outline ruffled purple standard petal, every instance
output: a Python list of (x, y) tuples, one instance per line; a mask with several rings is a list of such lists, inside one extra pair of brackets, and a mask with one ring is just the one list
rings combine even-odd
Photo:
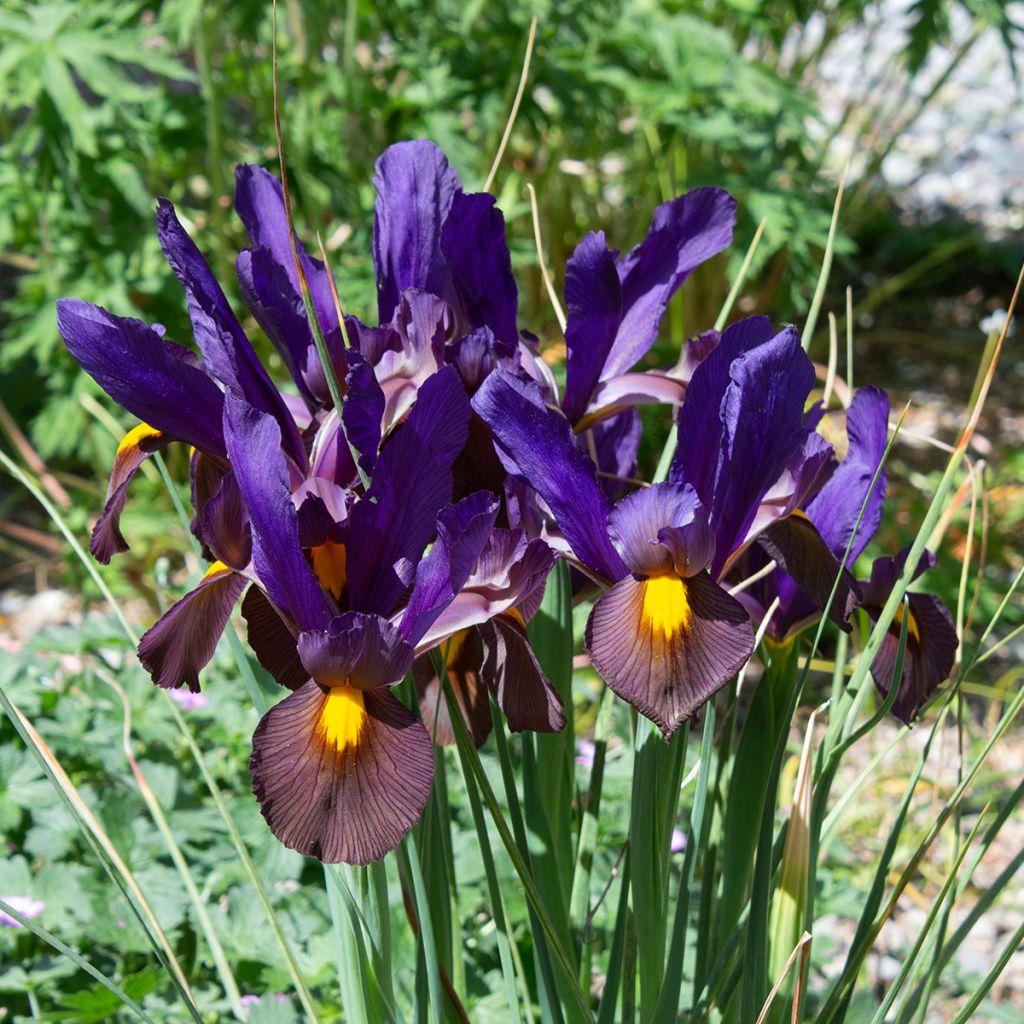
[(489, 376), (473, 399), (473, 406), (493, 432), (496, 446), (506, 465), (525, 478), (546, 502), (577, 558), (585, 565), (608, 581), (619, 579), (628, 572), (607, 534), (608, 502), (597, 478), (594, 463), (578, 448), (569, 422), (556, 411), (545, 406), (535, 386), (518, 380), (507, 372), (499, 370)]
[(567, 309), (566, 340), (567, 354), (565, 391), (562, 404), (563, 411), (571, 423), (575, 423), (586, 413), (591, 397), (614, 345), (622, 317), (622, 292), (616, 260), (618, 254), (607, 246), (603, 232), (591, 232), (581, 241), (567, 262), (564, 290)]
[[(847, 413), (848, 451), (832, 477), (805, 507), (808, 516), (837, 557), (842, 558), (853, 534), (861, 508), (868, 495), (875, 474), (883, 458), (888, 438), (889, 399), (886, 393), (874, 387), (865, 387), (857, 392)], [(886, 489), (886, 476), (884, 468), (872, 492), (846, 562), (852, 566), (876, 531), (881, 521)]]
[(441, 247), (453, 276), (456, 290), (471, 328), (489, 327), (498, 341), (509, 347), (506, 353), (510, 355), (518, 343), (517, 313), (518, 307), (518, 294), (511, 268), (511, 261), (506, 239), (504, 217), (495, 204), (495, 198), (488, 193), (466, 194), (460, 191), (455, 194), (441, 233)]
[[(266, 249), (273, 260), (285, 273), (291, 292), (279, 291), (279, 302), (298, 302), (300, 316), (304, 322), (308, 343), (312, 343), (301, 295), (298, 276), (292, 251), (282, 188), (277, 178), (263, 167), (256, 165), (241, 165), (236, 168), (235, 208), (253, 245)], [(329, 280), (329, 271), (321, 261), (310, 257), (296, 238), (298, 252), (315, 311), (324, 335), (340, 347), (339, 324)]]
[(469, 332), (446, 347), (445, 360), (457, 369), (467, 390), (471, 394), (475, 392), (486, 377), (497, 368), (501, 367), (517, 375), (522, 367), (520, 348), (516, 348), (511, 355), (507, 354), (508, 347), (497, 341), (489, 327), (482, 327)]
[(330, 395), (314, 395), (307, 382), (305, 370), (311, 358), (316, 356), (300, 296), (294, 292), (285, 270), (275, 261), (269, 250), (261, 248), (244, 249), (238, 256), (236, 269), (243, 300), (280, 355), (301, 393), (308, 401), (329, 404)]
[(350, 516), (350, 538), (348, 552), (348, 584), (351, 607), (363, 611), (390, 614), (408, 583), (398, 566), (402, 562), (418, 562), (435, 529), (437, 514), (450, 501), (452, 490), (452, 463), (465, 443), (468, 434), (469, 402), (455, 369), (445, 366), (422, 386), (410, 416), (382, 449), (369, 490), (356, 504)]
[(102, 564), (108, 564), (114, 554), (128, 550), (128, 545), (121, 532), (119, 525), (126, 499), (128, 485), (142, 464), (149, 456), (165, 447), (172, 440), (145, 423), (129, 431), (118, 446), (107, 489), (103, 511), (93, 528), (90, 539), (90, 553)]
[(247, 626), (247, 640), (261, 666), (268, 671), (279, 684), (290, 690), (296, 690), (309, 680), (310, 676), (298, 656), (297, 643), (297, 632), (294, 626), (289, 624), (258, 587), (252, 584), (247, 591), (242, 601), (241, 612)]
[(401, 680), (413, 663), (413, 650), (398, 628), (379, 616), (347, 612), (332, 620), (327, 629), (302, 632), (297, 640), (299, 657), (312, 678), (325, 688), (349, 686), (364, 690), (391, 685)]
[(806, 435), (803, 408), (814, 381), (814, 368), (801, 347), (798, 333), (790, 328), (766, 339), (771, 325), (762, 318), (751, 318), (727, 329), (721, 341), (695, 372), (679, 415), (679, 444), (670, 473), (670, 481), (691, 483), (708, 509), (716, 535), (716, 553), (711, 575), (717, 576), (732, 554), (746, 541), (762, 500), (801, 447)]
[(274, 417), (278, 424), (289, 452), (300, 466), (305, 464), (305, 452), (296, 426), (280, 394), (260, 362), (205, 259), (178, 220), (172, 204), (162, 197), (158, 202), (157, 217), (158, 236), (164, 255), (185, 291), (196, 342), (210, 371), (226, 386), (236, 388), (252, 406)]
[(255, 797), (272, 832), (286, 847), (328, 863), (366, 864), (392, 851), (420, 817), (429, 795), (434, 769), (434, 750), (423, 724), (386, 690), (360, 691), (348, 686), (327, 692), (311, 680), (266, 712), (255, 731), (250, 766)]
[(619, 581), (596, 601), (587, 624), (584, 641), (596, 670), (613, 691), (658, 725), (666, 737), (725, 685), (753, 653), (754, 645), (753, 631), (746, 610), (703, 572), (684, 580), (672, 575), (636, 581), (631, 575)]
[(385, 411), (385, 397), (372, 367), (367, 361), (353, 353), (349, 357), (349, 371), (346, 381), (347, 392), (342, 414), (347, 440), (357, 451), (360, 465), (365, 473), (372, 474), (377, 461), (382, 432), (382, 422)]
[(438, 147), (426, 139), (398, 143), (389, 147), (376, 161), (374, 183), (378, 194), (375, 206), (373, 253), (378, 289), (379, 323), (390, 322), (403, 289), (415, 288), (444, 297), (447, 267), (441, 251), (441, 230), (451, 207), (453, 196), (461, 187), (459, 177)]
[(211, 566), (198, 586), (175, 603), (141, 638), (138, 650), (139, 659), (158, 686), (172, 689), (186, 684), (192, 692), (200, 692), (199, 673), (211, 659), (233, 609), (248, 581), (222, 563), (216, 562)]
[(657, 207), (646, 239), (619, 261), (618, 269), (622, 287), (623, 315), (613, 351), (605, 364), (601, 377), (606, 380), (631, 369), (654, 343), (669, 300), (694, 269), (730, 245), (735, 221), (736, 201), (721, 188), (704, 187), (694, 189)]
[(535, 611), (547, 576), (554, 564), (555, 554), (544, 541), (538, 538), (529, 541), (523, 530), (494, 529), (478, 558), (473, 571), (450, 600), (443, 601), (433, 612), (429, 625), (417, 638), (417, 654), (428, 650), (442, 640), (497, 616), (515, 611), (527, 618)]
[(437, 538), (430, 551), (417, 566), (415, 583), (401, 622), (402, 633), (414, 645), (418, 643), (436, 618), (464, 586), (491, 534), (499, 507), (498, 501), (491, 492), (481, 491), (467, 497), (442, 512), (437, 521)]
[(115, 402), (155, 429), (205, 451), (221, 456), (225, 454), (222, 424), (223, 394), (212, 379), (188, 361), (189, 351), (166, 340), (153, 328), (135, 319), (118, 317), (97, 306), (75, 299), (62, 299), (57, 302), (57, 323), (60, 334), (72, 356)]
[(229, 390), (225, 399), (224, 422), (225, 437), (234, 474), (249, 511), (255, 572), (273, 602), (291, 616), (302, 629), (325, 628), (331, 617), (330, 605), (306, 560), (299, 542), (297, 515), (292, 501), (288, 470), (281, 449), (280, 429), (274, 419), (249, 405), (244, 398)]
[(693, 576), (707, 567), (714, 554), (714, 536), (709, 526), (706, 513), (692, 487), (666, 483), (659, 483), (635, 491), (617, 503), (611, 510), (608, 520), (609, 532), (624, 562), (632, 571), (641, 575), (653, 575), (673, 572), (682, 577)]

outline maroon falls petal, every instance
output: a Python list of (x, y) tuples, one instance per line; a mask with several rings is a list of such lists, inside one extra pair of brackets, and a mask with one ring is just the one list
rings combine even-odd
[(193, 693), (200, 690), (198, 674), (211, 659), (236, 602), (248, 582), (221, 562), (215, 562), (209, 568), (199, 585), (173, 605), (141, 638), (138, 650), (139, 659), (157, 685), (166, 688), (175, 688), (186, 684)]
[(754, 650), (753, 630), (747, 614), (741, 605), (710, 579), (706, 571), (684, 580), (669, 574), (640, 580), (630, 576), (618, 582), (596, 602), (586, 626), (585, 643), (595, 668), (612, 690), (657, 724), (667, 738), (718, 691), (744, 664)]
[[(449, 682), (476, 747), (481, 747), (491, 730), (492, 722), (488, 690), (480, 678), (480, 669), (484, 659), (484, 651), (481, 633), (477, 628), (469, 628), (456, 633), (441, 645)], [(440, 745), (454, 745), (455, 737), (448, 704), (432, 656), (424, 655), (415, 660), (412, 671), (423, 724), (434, 742)]]
[(150, 455), (166, 446), (172, 440), (144, 422), (128, 432), (118, 446), (108, 485), (103, 512), (95, 524), (90, 537), (90, 552), (102, 564), (108, 564), (113, 555), (128, 550), (128, 545), (119, 529), (119, 521), (125, 504), (127, 487), (142, 464)]
[(484, 644), (484, 656), (479, 675), (492, 691), (507, 719), (510, 731), (558, 732), (563, 728), (566, 722), (561, 698), (544, 673), (527, 639), (524, 624), (515, 611), (492, 618), (477, 627)]
[(368, 864), (392, 851), (418, 820), (428, 799), (434, 771), (433, 747), (424, 725), (385, 688), (366, 692), (347, 686), (325, 690), (312, 680), (267, 711), (255, 731), (250, 766), (254, 793), (272, 833), (287, 847), (327, 863)]
[(242, 600), (241, 611), (247, 627), (247, 639), (260, 664), (280, 685), (295, 691), (310, 679), (310, 674), (302, 664), (297, 651), (297, 635), (270, 601), (257, 586), (251, 585)]
[[(934, 695), (940, 684), (948, 678), (953, 666), (958, 643), (952, 616), (940, 600), (929, 594), (913, 593), (908, 595), (909, 615), (907, 626), (907, 643), (898, 692), (892, 708), (893, 715), (906, 724), (910, 724)], [(871, 671), (877, 687), (883, 697), (888, 695), (894, 675), (905, 609), (901, 605), (871, 666)], [(880, 609), (870, 610), (873, 619)]]
[(839, 561), (818, 533), (815, 527), (803, 513), (797, 511), (771, 524), (758, 538), (758, 543), (798, 585), (808, 595), (818, 608), (824, 609), (835, 586), (836, 592), (829, 607), (828, 618), (845, 631), (850, 632), (849, 618), (860, 602), (860, 592), (854, 577), (845, 569), (841, 569)]

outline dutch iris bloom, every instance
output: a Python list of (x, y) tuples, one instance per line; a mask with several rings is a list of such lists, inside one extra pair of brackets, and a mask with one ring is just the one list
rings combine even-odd
[[(141, 639), (139, 657), (158, 685), (199, 690), (199, 678), (239, 597), (257, 658), (292, 694), (266, 713), (254, 737), (251, 767), (255, 792), (271, 829), (286, 845), (322, 859), (364, 863), (388, 852), (417, 820), (429, 792), (433, 768), (431, 733), (389, 690), (415, 665), (431, 732), (444, 733), (424, 670), (429, 650), (446, 644), (456, 682), (468, 678), (494, 693), (513, 730), (562, 728), (561, 703), (529, 648), (524, 625), (537, 607), (555, 555), (544, 542), (498, 525), (499, 499), (477, 486), (480, 459), (465, 459), (472, 417), (467, 394), (498, 363), (520, 373), (532, 357), (516, 326), (516, 298), (501, 216), (490, 197), (465, 196), (442, 154), (426, 142), (392, 148), (381, 160), (374, 254), (380, 275), (383, 328), (367, 328), (350, 318), (354, 347), (345, 351), (326, 266), (299, 252), (335, 372), (344, 378), (347, 397), (339, 424), (301, 300), (280, 185), (261, 168), (239, 168), (235, 205), (253, 244), (237, 261), (243, 296), (294, 377), (298, 396), (284, 395), (272, 384), (207, 264), (165, 200), (156, 214), (161, 245), (184, 289), (200, 358), (163, 337), (163, 330), (69, 299), (58, 304), (58, 325), (71, 353), (113, 398), (144, 421), (120, 444), (104, 513), (93, 534), (93, 553), (103, 561), (127, 546), (117, 526), (128, 482), (146, 456), (173, 440), (189, 442), (195, 532), (212, 564), (200, 584), (173, 606)], [(462, 498), (452, 506), (455, 461), (466, 463), (459, 472)], [(363, 492), (353, 452), (371, 481)], [(424, 162), (437, 170), (432, 186), (422, 174)]]
[(813, 369), (792, 328), (775, 333), (767, 319), (754, 317), (727, 328), (694, 370), (678, 417), (679, 442), (667, 482), (635, 491), (610, 508), (593, 460), (575, 443), (569, 420), (545, 404), (538, 390), (501, 372), (492, 374), (474, 398), (474, 406), (491, 428), (506, 467), (541, 497), (555, 527), (544, 535), (607, 591), (595, 603), (584, 638), (595, 668), (613, 690), (654, 721), (668, 736), (725, 684), (753, 652), (753, 632), (746, 610), (720, 585), (746, 549), (756, 541), (793, 574), (821, 607), (838, 579), (838, 595), (831, 614), (843, 628), (857, 601), (857, 587), (798, 507), (835, 466), (830, 446), (813, 431), (818, 414), (804, 410), (813, 382)]
[[(802, 513), (837, 557), (852, 567), (881, 524), (887, 480), (884, 468), (879, 472), (888, 439), (889, 399), (883, 390), (868, 386), (857, 391), (846, 414), (847, 452), (823, 487), (802, 505)], [(908, 594), (907, 646), (899, 689), (891, 711), (903, 722), (909, 723), (950, 673), (958, 644), (952, 618), (942, 602), (932, 595), (914, 592)], [(761, 615), (777, 596), (780, 602), (768, 625), (769, 633), (781, 642), (792, 637), (818, 619), (818, 608), (790, 574), (778, 569), (740, 598), (754, 615)], [(859, 580), (860, 603), (871, 619), (876, 620), (903, 570), (908, 553), (906, 549), (894, 557), (880, 557), (873, 562), (869, 580)], [(881, 648), (870, 668), (881, 695), (886, 696), (892, 684), (904, 611), (900, 610), (889, 630)], [(934, 556), (926, 551), (916, 570), (915, 579), (934, 564)], [(745, 567), (754, 570), (758, 563), (751, 560)], [(877, 471), (878, 478), (872, 491), (871, 487)]]

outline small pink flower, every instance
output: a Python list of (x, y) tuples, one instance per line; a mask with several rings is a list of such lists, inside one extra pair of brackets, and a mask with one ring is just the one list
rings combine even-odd
[(0, 636), (0, 648), (3, 652), (11, 655), (15, 655), (19, 653), (23, 646), (22, 642), (10, 636)]
[(575, 760), (576, 764), (588, 768), (593, 768), (595, 752), (595, 746), (593, 742), (585, 739), (580, 739), (578, 743), (578, 753)]
[(670, 852), (674, 854), (685, 851), (687, 844), (687, 838), (685, 833), (678, 828), (673, 830), (670, 845)]
[(190, 711), (205, 708), (208, 704), (208, 698), (204, 695), (200, 693), (195, 693), (187, 689), (172, 689), (169, 692), (171, 698), (186, 710)]
[[(14, 895), (0, 897), (6, 903), (25, 918), (32, 919), (38, 916), (45, 907), (44, 901), (25, 896)], [(0, 910), (0, 926), (22, 927), (20, 923), (9, 915)]]
[(246, 1008), (260, 1004), (261, 1000), (259, 996), (254, 994), (245, 994), (240, 997), (240, 1004)]

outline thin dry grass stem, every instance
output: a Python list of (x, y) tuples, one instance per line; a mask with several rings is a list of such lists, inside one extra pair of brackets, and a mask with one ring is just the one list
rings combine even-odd
[(846, 291), (846, 379), (851, 395), (854, 387), (854, 347), (853, 324), (853, 310), (852, 287), (847, 286)]
[(607, 896), (620, 870), (622, 862), (629, 847), (628, 839), (623, 844), (609, 874), (605, 887), (588, 913), (581, 931), (581, 942), (585, 944), (591, 941), (589, 935), (590, 930), (593, 920)]
[[(798, 1024), (802, 1016), (803, 998), (811, 951), (811, 942), (809, 941), (801, 947), (800, 964), (796, 980), (791, 1015), (791, 1024)], [(812, 938), (808, 933), (808, 939)]]
[[(781, 598), (777, 596), (766, 610), (755, 634), (754, 641), (754, 650), (758, 648), (767, 632), (772, 618), (779, 607)], [(748, 659), (738, 674), (736, 686), (736, 692), (734, 700), (738, 702), (741, 694), (747, 672), (752, 659)]]
[(501, 162), (515, 123), (527, 81), (533, 50), (538, 21), (537, 17), (532, 17), (519, 81), (511, 110), (498, 148), (483, 187), (483, 192), (489, 192)]
[(809, 947), (813, 938), (811, 934), (805, 931), (796, 946), (790, 954), (783, 970), (773, 986), (757, 1018), (756, 1024), (764, 1024), (780, 989), (798, 957), (801, 956), (801, 976), (806, 969), (806, 956), (802, 955), (805, 948)]
[(25, 463), (38, 478), (49, 495), (62, 509), (67, 510), (71, 508), (71, 500), (64, 488), (48, 469), (46, 465), (30, 443), (2, 401), (0, 399), (0, 425)]
[[(970, 487), (971, 498), (957, 599), (956, 624), (958, 643), (954, 665), (955, 669), (962, 664), (965, 634), (965, 618), (966, 598), (970, 566), (972, 557), (978, 500), (977, 470), (972, 468), (968, 475), (968, 483)], [(983, 461), (979, 466), (984, 467)]]
[(186, 889), (208, 945), (234, 1015), (240, 1020), (247, 1019), (235, 978), (191, 872), (153, 790), (135, 757), (132, 742), (132, 714), (130, 702), (123, 688), (110, 674), (95, 664), (93, 670), (99, 679), (116, 693), (122, 706), (122, 748), (140, 793), (165, 841), (170, 855)]
[(732, 587), (728, 588), (727, 593), (733, 596), (747, 589), (756, 582), (767, 576), (777, 568), (777, 562), (772, 559), (769, 563), (760, 569)]
[(980, 601), (980, 597), (987, 565), (989, 528), (989, 516), (990, 510), (985, 471), (986, 467), (982, 465), (980, 473), (981, 515), (981, 535), (979, 549), (978, 565), (971, 603), (964, 628), (966, 635), (971, 632)]
[(553, 310), (563, 335), (566, 328), (567, 319), (558, 297), (554, 284), (547, 267), (543, 246), (538, 203), (536, 192), (532, 183), (527, 183), (526, 188), (530, 201), (534, 238), (538, 264), (544, 285)]
[[(849, 408), (852, 401), (853, 394), (843, 377), (837, 373), (831, 380), (831, 392), (839, 402), (844, 411)], [(822, 381), (823, 390), (830, 380), (829, 376), (830, 370), (829, 366), (812, 361), (813, 368), (817, 379)]]
[(316, 237), (319, 253), (327, 271), (327, 278), (336, 314), (344, 336), (346, 349), (349, 344), (340, 301), (335, 279), (321, 235), (318, 229)]
[(967, 475), (944, 510), (928, 539), (927, 548), (937, 552), (952, 522), (970, 493), (974, 490), (974, 477), (979, 468), (984, 468), (985, 462), (972, 463), (965, 458), (967, 465)]
[(165, 934), (158, 921), (152, 907), (108, 835), (83, 799), (57, 758), (39, 733), (16, 705), (11, 702), (11, 707), (21, 726), (59, 784), (64, 795), (74, 806), (78, 815), (115, 868), (136, 901), (138, 909), (162, 950), (169, 968), (173, 971), (178, 984), (194, 1007), (195, 1001), (186, 977)]
[(985, 374), (971, 415), (956, 446), (956, 451), (965, 454), (981, 416), (995, 373), (1006, 337), (1018, 303), (1024, 279), (1024, 264), (1022, 264), (999, 336), (992, 354), (988, 369)]
[(837, 375), (838, 341), (836, 316), (830, 311), (828, 315), (829, 327), (829, 356), (822, 399), (823, 405), (827, 411), (833, 392)]

